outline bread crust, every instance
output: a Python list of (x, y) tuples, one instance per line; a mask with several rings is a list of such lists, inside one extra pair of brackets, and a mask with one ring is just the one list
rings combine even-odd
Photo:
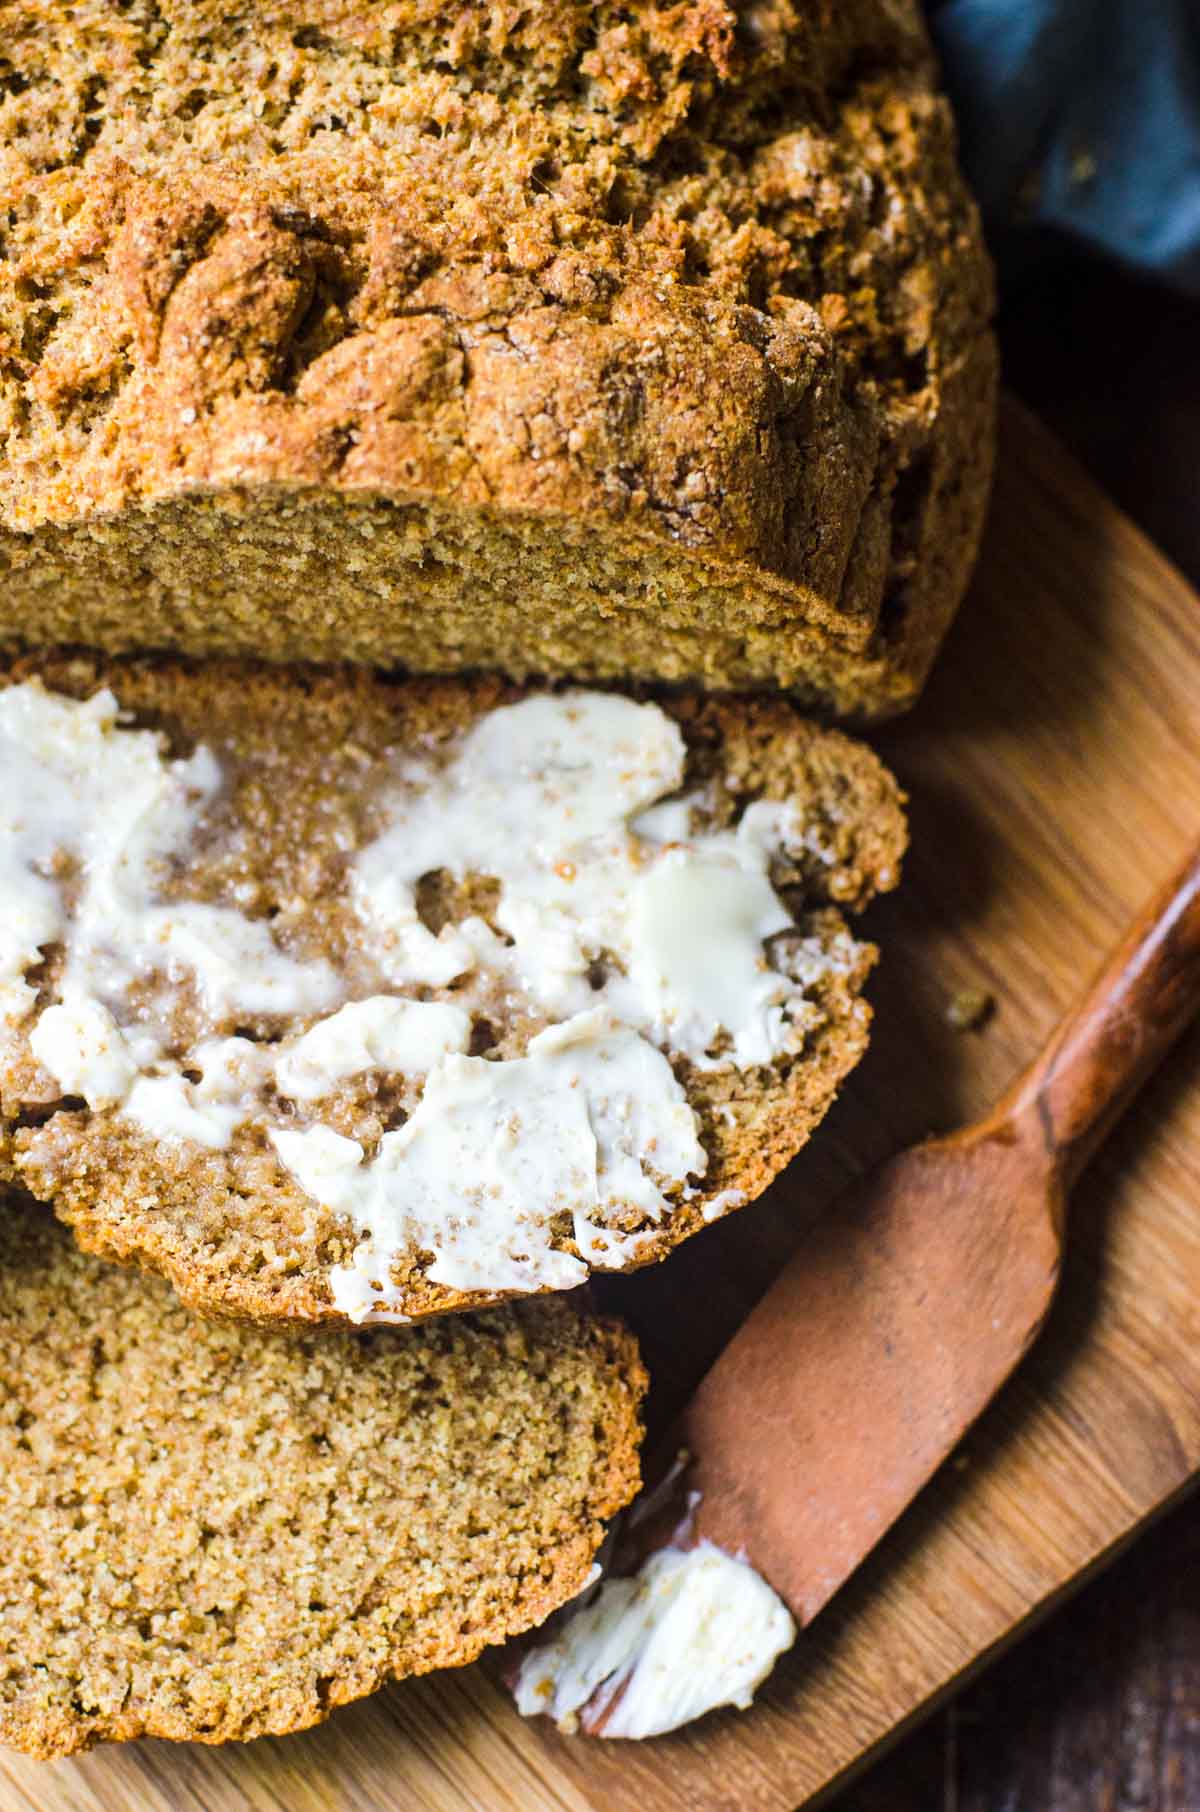
[(238, 13), (204, 0), (116, 8), (13, 0), (5, 40), (16, 79), (0, 107), (0, 154), (14, 219), (0, 278), (0, 639), (459, 669), (787, 686), (828, 709), (874, 716), (903, 707), (917, 692), (973, 561), (988, 482), (994, 382), (990, 274), (915, 4), (907, 0), (745, 9), (699, 0), (666, 10), (553, 1), (493, 9), (317, 0)]
[[(357, 670), (300, 670), (142, 659), (109, 664), (94, 656), (28, 657), (0, 671), (0, 684), (37, 676), (54, 689), (86, 697), (106, 683), (137, 720), (157, 726), (181, 753), (202, 740), (219, 755), (230, 776), (211, 848), (189, 863), (185, 895), (230, 904), (249, 895), (269, 914), (274, 902), (307, 901), (303, 915), (287, 914), (287, 949), (353, 966), (363, 934), (347, 895), (347, 854), (377, 832), (368, 815), (394, 749), (435, 748), (520, 691), (499, 680), (390, 682)], [(702, 1070), (676, 1057), (673, 1066), (697, 1118), (709, 1169), (657, 1227), (649, 1226), (640, 1262), (654, 1262), (717, 1216), (757, 1196), (804, 1144), (866, 1046), (871, 1014), (861, 990), (876, 954), (871, 945), (847, 942), (845, 915), (897, 883), (906, 834), (901, 794), (893, 778), (866, 746), (804, 720), (785, 700), (680, 696), (658, 700), (679, 723), (688, 748), (688, 785), (711, 780), (731, 823), (750, 798), (792, 799), (808, 835), (776, 875), (804, 935), (848, 953), (808, 993), (821, 1016), (800, 1050), (767, 1068)], [(340, 1320), (330, 1293), (330, 1268), (347, 1262), (358, 1240), (352, 1229), (314, 1204), (284, 1169), (261, 1129), (239, 1132), (228, 1152), (159, 1144), (114, 1112), (59, 1102), (29, 1119), (20, 1103), (45, 1099), (46, 1077), (22, 1081), (19, 1062), (0, 1078), (0, 1163), (72, 1225), (85, 1248), (162, 1272), (196, 1310), (263, 1320)], [(415, 1261), (397, 1282), (405, 1314), (419, 1318), (496, 1300), (431, 1283)], [(389, 1122), (387, 1103), (354, 1094), (341, 1131), (371, 1143)], [(519, 1055), (539, 1022), (506, 1022), (502, 1012), (491, 1032), (499, 1055)], [(487, 910), (469, 893), (461, 910)], [(364, 970), (358, 990), (379, 986)], [(575, 1250), (568, 1230), (554, 1242)]]

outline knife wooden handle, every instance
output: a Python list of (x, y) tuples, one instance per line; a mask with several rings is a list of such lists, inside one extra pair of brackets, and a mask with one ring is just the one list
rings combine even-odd
[(1076, 1007), (1063, 1019), (1033, 1064), (1009, 1089), (990, 1120), (998, 1131), (1040, 1144), (1068, 1190), (1147, 1076), (1200, 1008), (1200, 846), (1196, 845), (1170, 880), (1144, 908), (1102, 967)]

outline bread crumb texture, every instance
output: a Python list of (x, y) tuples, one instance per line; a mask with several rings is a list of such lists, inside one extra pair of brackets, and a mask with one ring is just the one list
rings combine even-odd
[(355, 1335), (327, 1331), (275, 1332), (195, 1321), (161, 1281), (84, 1256), (45, 1211), (12, 1193), (0, 1200), (0, 1503), (0, 1741), (42, 1757), (143, 1735), (217, 1742), (301, 1729), (393, 1678), (471, 1661), (483, 1647), (536, 1624), (582, 1587), (607, 1520), (636, 1492), (644, 1375), (632, 1336), (616, 1324), (590, 1319), (563, 1297), (410, 1329)]
[(963, 589), (977, 542), (990, 468), (994, 378), (991, 277), (915, 0), (681, 0), (681, 4), (355, 0), (219, 5), (213, 0), (9, 0), (0, 48), (0, 639), (457, 669), (789, 686), (825, 708), (882, 715), (912, 700)]
[[(0, 684), (36, 678), (57, 691), (85, 698), (109, 684), (132, 723), (157, 727), (180, 758), (201, 743), (216, 755), (224, 777), (190, 843), (163, 872), (165, 897), (235, 908), (265, 928), (283, 958), (331, 964), (350, 999), (395, 991), (351, 901), (353, 859), (377, 833), (381, 783), (415, 753), (456, 747), (464, 729), (520, 693), (499, 681), (382, 680), (357, 669), (322, 672), (66, 656), (29, 658), (8, 665)], [(732, 825), (751, 801), (788, 801), (795, 832), (772, 860), (772, 880), (786, 908), (772, 963), (803, 975), (794, 1035), (769, 1063), (698, 1065), (659, 1038), (707, 1159), (701, 1175), (666, 1187), (668, 1212), (655, 1219), (631, 1204), (616, 1211), (613, 1234), (643, 1234), (631, 1264), (653, 1262), (716, 1216), (759, 1194), (805, 1142), (866, 1046), (871, 1015), (861, 990), (877, 952), (849, 935), (843, 914), (896, 884), (907, 832), (897, 784), (871, 751), (838, 732), (815, 727), (781, 699), (669, 698), (660, 702), (683, 733), (686, 793), (702, 787), (715, 825)], [(218, 1149), (149, 1134), (115, 1108), (88, 1108), (35, 1060), (34, 1020), (62, 994), (64, 948), (53, 944), (25, 978), (28, 1012), (5, 1033), (0, 1059), (0, 1165), (71, 1223), (85, 1247), (165, 1273), (193, 1308), (250, 1317), (319, 1320), (339, 1315), (330, 1280), (355, 1258), (360, 1236), (348, 1220), (305, 1191), (282, 1164), (261, 1112)], [(145, 981), (145, 998), (123, 997), (116, 1009), (126, 1028), (148, 1027), (185, 1072), (199, 1039), (238, 1036), (268, 1046), (297, 1026), (237, 1000), (206, 1008), (183, 972)], [(472, 1050), (484, 1058), (520, 1058), (549, 1019), (533, 998), (508, 982), (490, 996), (487, 968), (418, 995), (469, 1009)], [(421, 1090), (411, 1077), (374, 1071), (349, 1078), (315, 1110), (320, 1120), (371, 1152), (412, 1114)], [(432, 1282), (430, 1253), (412, 1250), (391, 1272), (395, 1306), (410, 1318), (476, 1306), (506, 1293)], [(431, 929), (496, 908), (489, 876), (430, 874), (417, 889), (418, 906)], [(555, 1250), (580, 1256), (569, 1211), (548, 1226)]]

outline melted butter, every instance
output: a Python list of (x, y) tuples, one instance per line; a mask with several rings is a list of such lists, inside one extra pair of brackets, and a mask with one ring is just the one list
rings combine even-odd
[[(296, 963), (277, 947), (267, 926), (232, 909), (198, 902), (163, 903), (159, 895), (173, 858), (184, 855), (201, 810), (220, 788), (220, 770), (208, 749), (200, 748), (185, 761), (164, 761), (157, 735), (118, 727), (118, 701), (106, 690), (81, 704), (26, 683), (0, 691), (0, 1013), (0, 1023), (12, 1027), (31, 1010), (37, 996), (24, 977), (47, 946), (66, 941), (67, 957), (61, 992), (77, 1024), (72, 1086), (100, 1101), (113, 1087), (115, 1057), (97, 1042), (96, 1021), (85, 1023), (96, 1004), (118, 1017), (132, 985), (149, 974), (188, 973), (212, 1015), (267, 1012), (298, 1016), (328, 1009), (340, 994), (337, 978), (325, 962)], [(67, 1035), (62, 1026), (45, 1036), (49, 1052)], [(97, 1065), (94, 1077), (87, 1067), (89, 1052)], [(77, 897), (68, 905), (68, 882)]]
[[(662, 798), (682, 786), (686, 753), (679, 727), (658, 708), (613, 694), (571, 693), (534, 697), (492, 712), (469, 731), (447, 764), (405, 762), (385, 833), (357, 857), (354, 890), (363, 921), (382, 941), (384, 967), (396, 984), (437, 986), (459, 978), (501, 973), (553, 1018), (579, 1013), (596, 1002), (596, 963), (605, 969), (599, 997), (621, 1020), (704, 1068), (769, 1064), (780, 1052), (797, 1049), (813, 1020), (803, 980), (770, 967), (763, 941), (793, 922), (770, 882), (770, 860), (801, 835), (790, 806), (760, 802), (746, 810), (736, 831), (694, 831), (693, 800)], [(509, 945), (478, 918), (433, 935), (417, 916), (416, 883), (434, 870), (492, 876), (501, 884), (495, 921)]]
[(30, 1033), (30, 1047), (36, 1059), (49, 1071), (67, 1095), (82, 1097), (95, 1110), (124, 1100), (138, 1076), (138, 1066), (116, 1021), (102, 1003), (70, 990), (61, 1002), (44, 1009)]
[(555, 1635), (525, 1656), (513, 1694), (523, 1716), (548, 1715), (569, 1733), (583, 1723), (605, 1737), (644, 1738), (667, 1733), (721, 1706), (746, 1707), (782, 1652), (794, 1642), (797, 1628), (785, 1604), (749, 1563), (706, 1541), (688, 1549), (669, 1547), (654, 1552), (634, 1576), (606, 1580), (591, 1601), (567, 1612)]
[[(671, 1210), (656, 1178), (679, 1182), (707, 1166), (694, 1115), (666, 1059), (640, 1036), (593, 1009), (532, 1039), (527, 1057), (499, 1063), (450, 1053), (429, 1073), (420, 1105), (401, 1129), (385, 1134), (369, 1162), (360, 1144), (319, 1125), (303, 1131), (274, 1129), (271, 1138), (283, 1162), (311, 1196), (349, 1217), (368, 1237), (333, 1279), (334, 1303), (356, 1321), (397, 1306), (388, 1273), (399, 1254), (432, 1251), (428, 1279), (462, 1291), (566, 1289), (584, 1280), (589, 1268), (616, 1269), (637, 1255), (647, 1236), (618, 1234), (604, 1225), (604, 1214), (631, 1204), (655, 1223)], [(568, 1214), (580, 1258), (553, 1246), (551, 1218)]]
[(349, 1004), (319, 1022), (280, 1055), (274, 1071), (279, 1092), (296, 1100), (314, 1100), (328, 1094), (332, 1085), (374, 1069), (402, 1075), (427, 1074), (446, 1053), (466, 1051), (471, 1035), (471, 1016), (463, 1009), (450, 1004), (410, 1000), (394, 996), (376, 996)]
[[(463, 1291), (569, 1288), (593, 1268), (627, 1265), (708, 1165), (694, 1114), (661, 1046), (704, 1068), (759, 1065), (800, 1046), (815, 1014), (805, 991), (833, 963), (854, 961), (854, 945), (832, 958), (814, 941), (791, 952), (786, 975), (767, 961), (765, 941), (792, 923), (770, 880), (772, 858), (805, 838), (790, 806), (763, 802), (748, 807), (735, 830), (698, 832), (695, 799), (679, 796), (686, 754), (678, 726), (657, 707), (601, 692), (540, 695), (482, 717), (441, 762), (399, 757), (387, 829), (355, 859), (351, 883), (367, 952), (393, 988), (423, 991), (460, 981), (453, 1003), (385, 993), (346, 1003), (341, 979), (325, 961), (297, 962), (276, 945), (270, 926), (231, 907), (162, 898), (224, 776), (208, 749), (171, 761), (155, 733), (123, 727), (111, 692), (80, 703), (27, 684), (0, 690), (0, 1045), (20, 1036), (65, 1093), (122, 1116), (159, 1142), (226, 1150), (240, 1127), (257, 1121), (295, 1182), (361, 1233), (352, 1261), (332, 1277), (336, 1305), (353, 1318), (401, 1319), (392, 1268), (430, 1252), (429, 1280)], [(320, 1102), (342, 1083), (367, 1072), (425, 1080), (417, 1110), (370, 1154), (320, 1121)], [(435, 869), (498, 880), (497, 930), (478, 917), (433, 934), (417, 913), (416, 882)], [(469, 1057), (473, 1002), (494, 999), (498, 987), (552, 1022), (517, 1060)], [(287, 1029), (273, 1045), (211, 1035), (180, 1057), (166, 1054), (167, 1022), (175, 989), (187, 981), (216, 1029), (262, 1014), (277, 1016)], [(39, 1012), (28, 974), (49, 946), (62, 945), (57, 1000)], [(131, 992), (155, 986), (163, 1018), (131, 1008)], [(556, 1245), (555, 1220), (570, 1227), (575, 1252)]]

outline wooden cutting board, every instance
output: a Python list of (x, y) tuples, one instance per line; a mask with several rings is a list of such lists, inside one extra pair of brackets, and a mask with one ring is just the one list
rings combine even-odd
[[(1064, 1290), (1044, 1341), (962, 1450), (782, 1666), (750, 1714), (717, 1716), (690, 1733), (643, 1744), (573, 1742), (519, 1720), (484, 1668), (403, 1684), (298, 1737), (214, 1750), (147, 1742), (47, 1765), (12, 1756), (0, 1761), (0, 1812), (638, 1812), (791, 1812), (852, 1769), (1076, 1584), (1200, 1476), (1200, 1035), (1178, 1051), (1077, 1192)], [(924, 1133), (976, 1114), (1030, 1055), (1125, 919), (1200, 831), (1200, 601), (1030, 418), (1008, 405), (990, 533), (974, 590), (918, 713), (878, 739), (912, 794), (913, 851), (901, 897), (874, 908), (869, 924), (885, 953), (874, 991), (879, 1024), (870, 1055), (811, 1148), (766, 1199), (698, 1238), (659, 1269), (610, 1283), (603, 1294), (638, 1326), (656, 1383), (654, 1415), (665, 1417), (715, 1354), (789, 1252), (799, 1226), (829, 1203), (846, 1176)], [(953, 1031), (945, 1012), (952, 995), (969, 985), (995, 994), (995, 1017), (975, 1033)]]

